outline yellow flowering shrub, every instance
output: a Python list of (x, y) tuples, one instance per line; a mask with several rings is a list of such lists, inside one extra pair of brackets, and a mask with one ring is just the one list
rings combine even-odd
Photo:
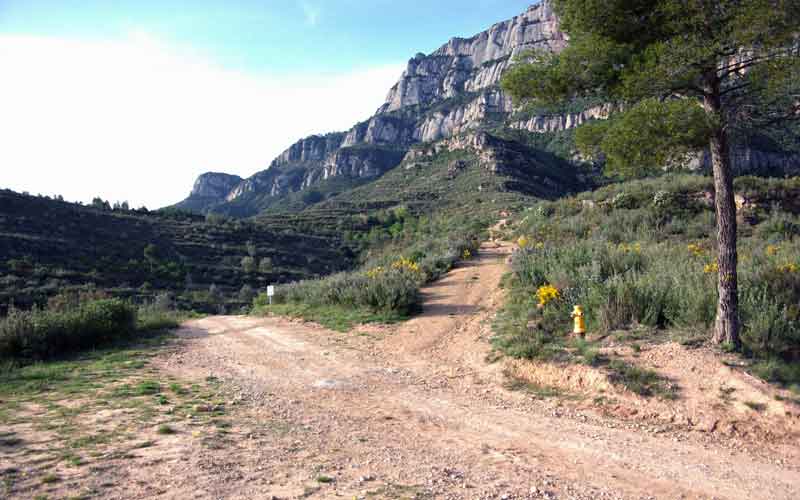
[(694, 256), (698, 257), (703, 256), (706, 252), (706, 250), (699, 245), (697, 244), (690, 244), (687, 246), (687, 250)]
[(618, 245), (618, 249), (623, 253), (633, 253), (637, 254), (641, 253), (641, 243), (630, 244), (622, 243)]
[(420, 273), (421, 271), (419, 265), (415, 262), (409, 259), (401, 257), (392, 263), (392, 269), (410, 272), (411, 273)]
[(540, 306), (545, 307), (550, 301), (556, 300), (560, 298), (560, 294), (559, 290), (552, 285), (548, 284), (539, 288), (536, 294)]
[(366, 274), (368, 278), (372, 279), (376, 279), (380, 276), (385, 273), (385, 269), (383, 266), (379, 266), (369, 270), (368, 270)]

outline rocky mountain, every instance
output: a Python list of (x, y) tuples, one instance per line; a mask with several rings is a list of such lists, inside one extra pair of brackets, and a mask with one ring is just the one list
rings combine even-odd
[[(347, 132), (308, 137), (297, 142), (275, 159), (267, 169), (232, 185), (228, 184), (234, 177), (221, 178), (207, 174), (199, 179), (189, 198), (176, 206), (202, 212), (212, 211), (239, 215), (253, 215), (279, 202), (286, 195), (306, 190), (327, 190), (325, 185), (333, 183), (339, 186), (354, 185), (379, 177), (399, 164), (411, 145), (445, 139), (467, 131), (506, 122), (514, 111), (512, 102), (499, 88), (500, 77), (516, 55), (530, 49), (556, 51), (565, 47), (566, 41), (548, 1), (543, 1), (520, 15), (500, 23), (470, 38), (454, 38), (430, 55), (418, 54), (410, 60), (399, 81), (390, 89), (386, 101), (372, 118), (356, 125)], [(558, 118), (554, 121), (531, 119), (517, 127), (540, 131), (563, 129), (558, 123), (571, 126), (586, 118)]]
[[(549, 0), (542, 0), (514, 18), (497, 24), (470, 38), (454, 38), (430, 55), (418, 54), (410, 60), (398, 82), (390, 89), (385, 102), (370, 119), (354, 126), (347, 132), (308, 137), (297, 142), (275, 159), (267, 169), (247, 179), (236, 181), (237, 177), (208, 174), (198, 179), (191, 196), (176, 206), (198, 212), (218, 212), (236, 216), (251, 216), (268, 209), (301, 208), (378, 178), (399, 165), (412, 146), (440, 141), (478, 131), (494, 133), (511, 130), (541, 136), (537, 142), (560, 142), (561, 156), (570, 160), (575, 154), (559, 136), (589, 120), (607, 118), (614, 108), (601, 102), (575, 102), (556, 111), (518, 108), (500, 88), (501, 77), (517, 55), (528, 50), (559, 52), (568, 43)], [(765, 171), (779, 164), (783, 172), (800, 171), (800, 158), (745, 149), (736, 155), (741, 170)], [(297, 203), (298, 193), (306, 193), (308, 203)], [(285, 203), (287, 197), (296, 200), (290, 204)], [(704, 163), (700, 154), (699, 165)]]

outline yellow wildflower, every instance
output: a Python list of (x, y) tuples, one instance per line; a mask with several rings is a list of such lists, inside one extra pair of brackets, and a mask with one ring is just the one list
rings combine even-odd
[(766, 249), (766, 253), (770, 256), (774, 256), (775, 255), (780, 251), (780, 247), (775, 245), (768, 245)]
[(704, 268), (704, 273), (707, 274), (715, 274), (719, 272), (718, 264), (715, 261), (714, 263), (710, 263), (705, 265)]
[(371, 279), (375, 279), (382, 275), (385, 271), (385, 270), (382, 266), (378, 266), (378, 267), (372, 269), (366, 272), (367, 276), (367, 277)]
[(699, 245), (695, 244), (689, 244), (687, 247), (688, 251), (693, 255), (698, 257), (703, 255), (705, 254), (705, 250)]
[(401, 257), (392, 263), (392, 268), (396, 270), (407, 271), (407, 272), (418, 273), (420, 272), (420, 268), (418, 264), (410, 259)]
[(553, 300), (556, 300), (560, 298), (560, 294), (559, 290), (552, 285), (548, 284), (539, 288), (536, 295), (539, 301), (539, 305), (543, 307)]
[(799, 269), (797, 265), (793, 263), (788, 263), (786, 264), (778, 267), (778, 271), (785, 274), (792, 274), (797, 273)]
[(623, 253), (634, 253), (638, 254), (641, 253), (641, 243), (636, 243), (632, 245), (631, 244), (621, 243), (617, 248)]
[(529, 242), (528, 238), (525, 236), (520, 236), (518, 240), (517, 241), (518, 246), (522, 249), (526, 248), (528, 246)]
[(470, 250), (469, 249), (465, 249), (463, 252), (462, 256), (463, 260), (467, 260), (471, 258), (472, 256), (472, 254)]

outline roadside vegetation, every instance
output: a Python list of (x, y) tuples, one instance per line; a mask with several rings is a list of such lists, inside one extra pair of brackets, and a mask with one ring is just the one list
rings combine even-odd
[(365, 253), (365, 261), (359, 269), (315, 280), (308, 280), (277, 286), (272, 306), (265, 292), (254, 299), (254, 311), (258, 314), (280, 314), (301, 317), (340, 331), (347, 331), (357, 324), (375, 322), (392, 322), (406, 318), (418, 310), (420, 302), (420, 287), (437, 279), (463, 259), (469, 259), (475, 254), (485, 222), (457, 217), (441, 217), (434, 219), (410, 216), (401, 208), (385, 238), (373, 234), (372, 239), (377, 245)]
[[(598, 354), (597, 343), (571, 337), (573, 305), (584, 306), (590, 339), (614, 337), (624, 341), (661, 341), (675, 339), (689, 343), (705, 341), (714, 324), (717, 300), (715, 224), (711, 178), (692, 175), (669, 175), (661, 177), (615, 184), (581, 195), (535, 204), (517, 218), (511, 235), (521, 247), (514, 255), (511, 274), (505, 283), (509, 290), (507, 303), (496, 321), (494, 345), (508, 355), (521, 358), (605, 365), (620, 380), (630, 380), (631, 370)], [(800, 181), (742, 177), (735, 182), (738, 202), (742, 333), (743, 353), (753, 361), (752, 370), (766, 379), (787, 385), (800, 384), (800, 221), (796, 199), (800, 189)], [(636, 374), (636, 379), (654, 381), (648, 374)]]
[(168, 296), (160, 295), (155, 302), (137, 306), (117, 298), (108, 298), (104, 292), (95, 291), (80, 293), (63, 293), (51, 298), (46, 307), (35, 306), (29, 310), (11, 309), (6, 317), (0, 318), (0, 360), (10, 360), (28, 362), (56, 359), (77, 352), (101, 348), (119, 341), (129, 340), (154, 331), (162, 331), (177, 327), (182, 317), (187, 316), (173, 311)]

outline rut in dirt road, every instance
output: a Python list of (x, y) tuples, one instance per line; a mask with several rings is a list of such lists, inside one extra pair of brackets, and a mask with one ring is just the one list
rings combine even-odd
[[(215, 317), (188, 322), (179, 334), (186, 340), (178, 353), (163, 361), (163, 369), (182, 377), (215, 376), (225, 381), (239, 400), (235, 430), (241, 438), (234, 450), (202, 451), (189, 446), (189, 459), (169, 472), (180, 479), (170, 493), (174, 499), (190, 493), (205, 498), (365, 496), (370, 493), (379, 498), (672, 498), (791, 499), (800, 491), (798, 464), (782, 465), (758, 456), (667, 434), (651, 435), (568, 411), (556, 403), (544, 403), (504, 389), (501, 364), (487, 364), (492, 318), (503, 297), (498, 284), (507, 267), (510, 245), (485, 244), (476, 260), (459, 266), (440, 281), (425, 288), (423, 314), (394, 327), (364, 327), (345, 335), (311, 325), (271, 318)], [(210, 459), (231, 475), (222, 485), (216, 477), (191, 466)], [(286, 430), (278, 434), (253, 431), (266, 425)], [(324, 473), (332, 481), (315, 484), (315, 476)]]

